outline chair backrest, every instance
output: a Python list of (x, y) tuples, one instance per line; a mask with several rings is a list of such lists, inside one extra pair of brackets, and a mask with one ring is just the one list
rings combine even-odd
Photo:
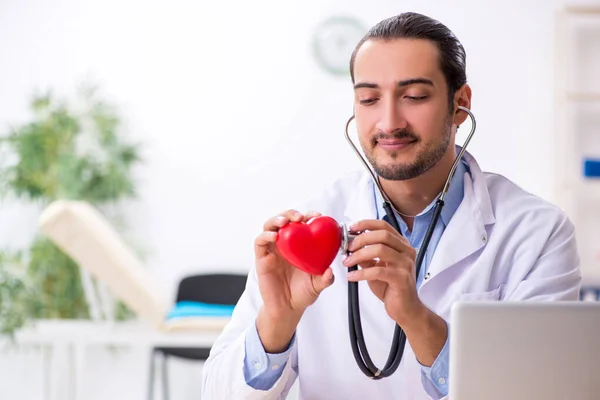
[(183, 301), (194, 301), (215, 304), (236, 305), (245, 288), (247, 275), (228, 273), (216, 273), (214, 274), (204, 274), (185, 277), (180, 282), (177, 295), (176, 302)]

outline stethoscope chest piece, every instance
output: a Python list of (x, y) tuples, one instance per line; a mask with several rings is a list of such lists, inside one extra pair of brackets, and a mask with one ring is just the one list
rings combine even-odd
[(348, 248), (351, 241), (359, 235), (356, 233), (351, 232), (345, 223), (341, 223), (340, 226), (341, 231), (342, 235), (342, 239), (340, 247), (340, 254), (344, 254), (344, 255), (348, 253)]

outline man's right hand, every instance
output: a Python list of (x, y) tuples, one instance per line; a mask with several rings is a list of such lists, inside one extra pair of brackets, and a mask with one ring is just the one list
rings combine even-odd
[(292, 338), (300, 319), (307, 307), (314, 303), (322, 291), (334, 282), (333, 271), (329, 267), (324, 274), (320, 276), (311, 275), (295, 267), (286, 261), (277, 251), (276, 242), (278, 230), (290, 222), (305, 222), (314, 217), (319, 216), (318, 212), (305, 215), (293, 210), (289, 210), (268, 220), (264, 225), (264, 230), (255, 240), (256, 269), (259, 288), (263, 302), (257, 318), (257, 327), (260, 339), (267, 353), (279, 353), (286, 350)]

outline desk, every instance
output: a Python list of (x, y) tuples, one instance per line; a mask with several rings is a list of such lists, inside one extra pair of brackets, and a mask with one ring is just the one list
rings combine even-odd
[[(222, 326), (209, 329), (195, 331), (161, 332), (149, 325), (139, 321), (117, 322), (104, 322), (73, 320), (40, 320), (33, 326), (19, 331), (14, 335), (18, 346), (34, 345), (41, 346), (44, 350), (44, 388), (45, 400), (59, 400), (58, 373), (62, 372), (56, 356), (63, 350), (68, 361), (66, 372), (71, 383), (67, 391), (69, 400), (82, 400), (82, 381), (87, 347), (93, 345), (127, 347), (141, 346), (150, 348), (155, 346), (206, 347), (211, 347), (219, 336), (227, 320), (224, 321)], [(66, 400), (63, 396), (60, 400)]]

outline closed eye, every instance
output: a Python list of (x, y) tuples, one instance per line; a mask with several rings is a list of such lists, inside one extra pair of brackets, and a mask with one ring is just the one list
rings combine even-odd
[(404, 96), (408, 99), (412, 101), (414, 101), (423, 100), (428, 98), (428, 96), (417, 96), (419, 97), (411, 96)]
[(377, 101), (377, 98), (371, 98), (369, 99), (362, 99), (358, 102), (362, 105), (370, 105)]

